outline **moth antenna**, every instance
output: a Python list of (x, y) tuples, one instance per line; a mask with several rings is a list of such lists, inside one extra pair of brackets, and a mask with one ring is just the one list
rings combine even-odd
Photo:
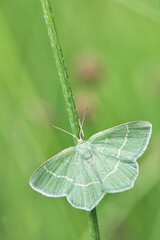
[(79, 136), (81, 140), (81, 134), (84, 139), (84, 134), (80, 120), (81, 119), (78, 119), (80, 128)]
[(83, 126), (86, 115), (88, 108), (89, 107), (86, 107), (82, 120), (82, 125), (79, 119), (80, 132), (79, 136), (80, 134), (80, 138), (81, 138), (81, 134), (84, 138)]
[(78, 142), (79, 140), (76, 135), (73, 134), (65, 130), (58, 127), (54, 125), (48, 125), (62, 131), (74, 137), (74, 139), (75, 137)]

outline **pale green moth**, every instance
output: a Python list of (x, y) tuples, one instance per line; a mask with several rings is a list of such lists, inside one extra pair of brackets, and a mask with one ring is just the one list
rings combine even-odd
[(132, 188), (138, 175), (139, 169), (136, 161), (145, 151), (149, 142), (152, 130), (152, 126), (151, 123), (143, 121), (137, 121), (123, 124), (103, 131), (93, 135), (86, 142), (80, 138), (76, 146), (68, 148), (64, 150), (47, 161), (38, 168), (33, 174), (30, 180), (30, 184), (33, 189), (48, 197), (63, 197), (65, 196), (71, 205), (77, 208), (89, 211), (93, 209), (100, 201), (106, 193), (112, 193), (121, 192)]

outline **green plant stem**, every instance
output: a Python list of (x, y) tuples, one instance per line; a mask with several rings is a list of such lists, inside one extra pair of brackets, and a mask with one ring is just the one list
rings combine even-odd
[[(63, 55), (58, 36), (57, 32), (54, 18), (52, 9), (49, 1), (47, 0), (41, 0), (41, 2), (44, 14), (45, 21), (47, 26), (48, 32), (50, 39), (51, 45), (56, 63), (57, 68), (65, 100), (68, 114), (73, 134), (75, 134), (78, 138), (79, 136), (79, 126), (78, 117), (71, 87), (68, 75), (66, 66), (65, 64)], [(89, 225), (91, 236), (91, 240), (100, 240), (99, 233), (98, 223), (97, 218), (96, 211), (95, 207), (92, 211), (88, 212), (89, 220)]]
[(96, 209), (95, 207), (92, 211), (88, 212), (89, 226), (91, 238), (91, 240), (100, 240), (100, 236), (98, 222), (96, 210)]
[(50, 39), (51, 45), (56, 63), (57, 68), (59, 76), (66, 105), (70, 123), (73, 134), (75, 134), (79, 139), (79, 126), (78, 117), (72, 92), (72, 91), (68, 75), (66, 66), (64, 60), (63, 54), (62, 51), (57, 32), (53, 14), (51, 6), (49, 1), (47, 0), (41, 0), (41, 2), (44, 14), (45, 21), (47, 26), (48, 32)]

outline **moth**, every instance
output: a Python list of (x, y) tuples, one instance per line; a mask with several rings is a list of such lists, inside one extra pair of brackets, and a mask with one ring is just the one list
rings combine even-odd
[(85, 142), (81, 136), (80, 139), (73, 135), (77, 140), (77, 145), (66, 149), (62, 151), (41, 165), (33, 174), (30, 180), (30, 184), (33, 189), (48, 197), (66, 197), (69, 202), (73, 207), (90, 211), (99, 203), (106, 193), (112, 193), (121, 192), (132, 188), (139, 172), (139, 168), (136, 160), (143, 154), (147, 147), (152, 133), (152, 127), (151, 123), (144, 121), (137, 121), (123, 124), (97, 133), (92, 136)]

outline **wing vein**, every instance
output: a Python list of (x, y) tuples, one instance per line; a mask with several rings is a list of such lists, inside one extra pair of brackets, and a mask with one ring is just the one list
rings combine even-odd
[(120, 163), (120, 157), (119, 159), (121, 151), (126, 144), (128, 135), (129, 133), (129, 129), (127, 124), (126, 126), (126, 131), (127, 129), (124, 141), (122, 145), (118, 150), (117, 156), (116, 157), (118, 160), (116, 164), (114, 169), (109, 173), (108, 173), (102, 181), (103, 183), (107, 178), (108, 177), (115, 172), (116, 172), (117, 169)]

